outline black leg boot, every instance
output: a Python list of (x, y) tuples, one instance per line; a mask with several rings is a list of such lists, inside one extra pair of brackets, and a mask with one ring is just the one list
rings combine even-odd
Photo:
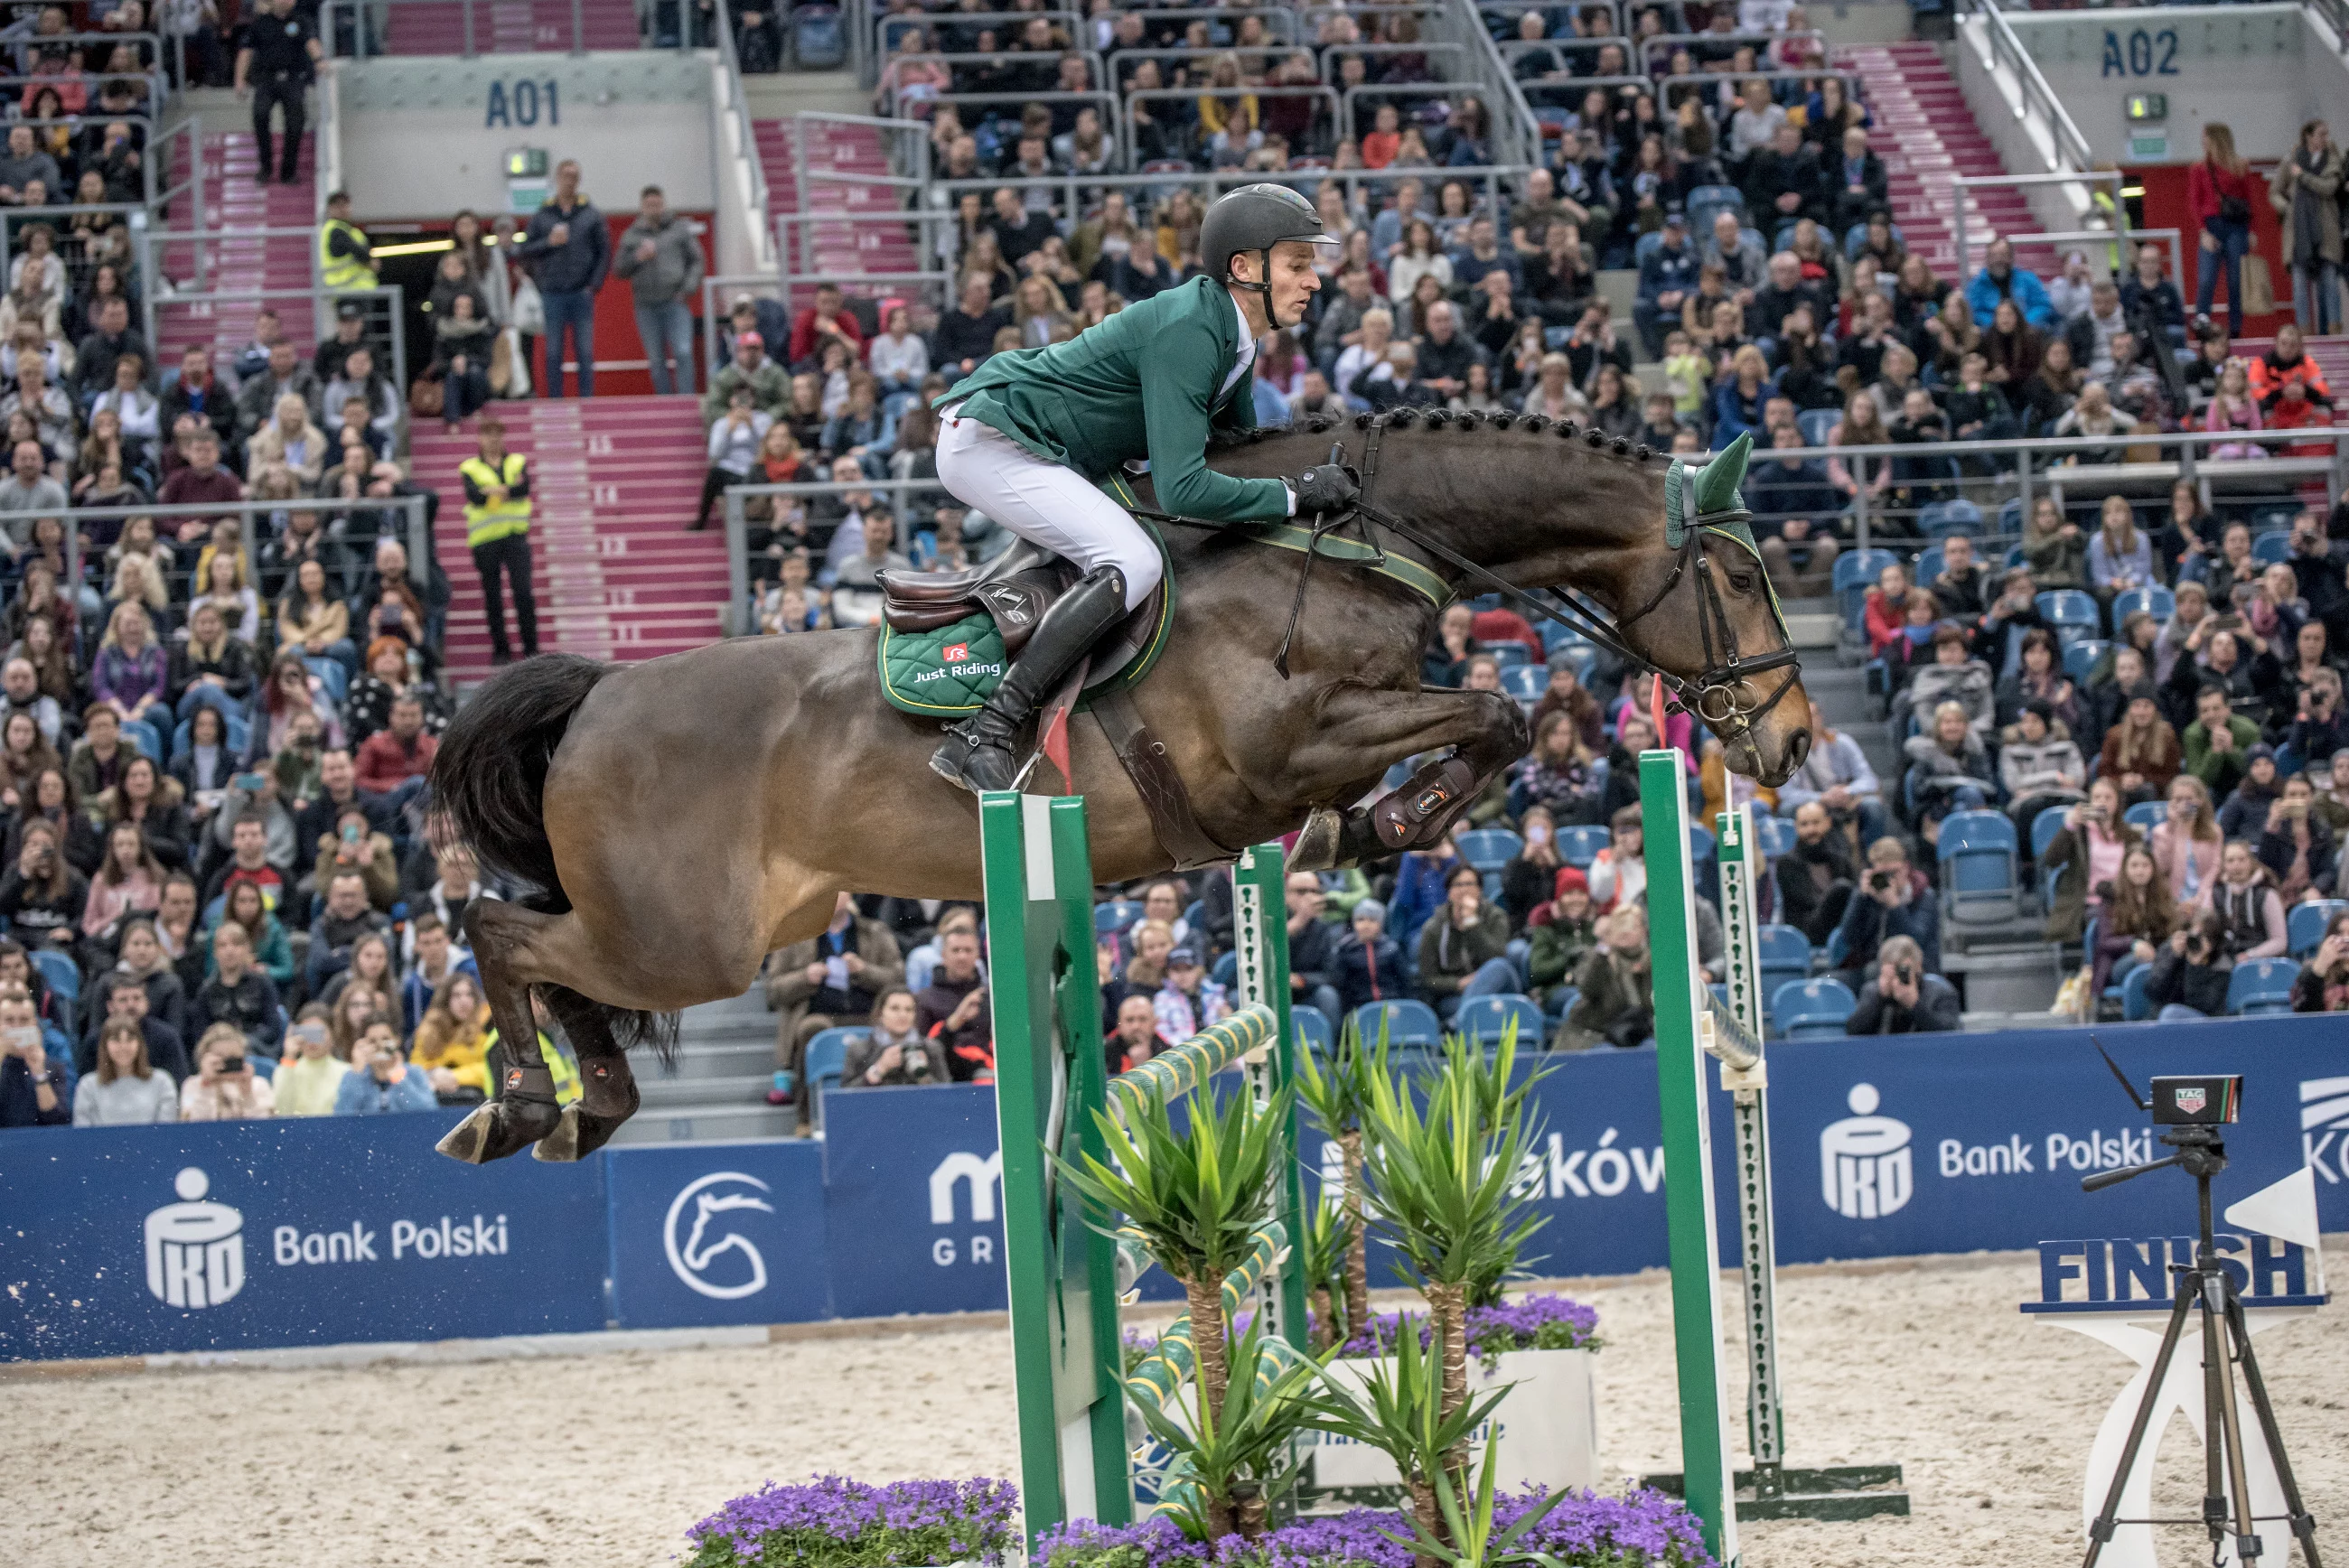
[(930, 758), (933, 770), (961, 787), (975, 792), (1011, 789), (1019, 764), (1013, 749), (1020, 729), (1093, 644), (1127, 614), (1123, 574), (1112, 566), (1097, 569), (1050, 608), (999, 685), (978, 713), (947, 729), (946, 739)]

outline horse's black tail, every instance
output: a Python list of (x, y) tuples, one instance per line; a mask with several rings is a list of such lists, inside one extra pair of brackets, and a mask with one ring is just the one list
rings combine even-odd
[[(575, 655), (534, 655), (492, 676), (467, 701), (440, 739), (430, 775), (431, 799), (483, 868), (527, 886), (523, 903), (547, 914), (567, 913), (572, 906), (558, 872), (543, 824), (542, 799), (550, 763), (574, 712), (613, 666)], [(675, 1053), (677, 1016), (618, 1008), (565, 991), (602, 1015), (618, 1045), (650, 1044), (667, 1060)]]

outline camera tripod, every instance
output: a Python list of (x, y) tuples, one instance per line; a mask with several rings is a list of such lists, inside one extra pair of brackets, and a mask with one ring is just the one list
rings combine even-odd
[[(2084, 1568), (2094, 1568), (2119, 1522), (2116, 1515), (2189, 1315), (2199, 1315), (2204, 1372), (2205, 1491), (2199, 1519), (2148, 1519), (2129, 1523), (2201, 1523), (2210, 1538), (2214, 1564), (2231, 1533), (2238, 1564), (2251, 1568), (2263, 1552), (2255, 1526), (2261, 1519), (2282, 1519), (2300, 1543), (2308, 1568), (2322, 1568), (2315, 1540), (2315, 1522), (2302, 1502), (2256, 1358), (2238, 1289), (2217, 1256), (2212, 1217), (2210, 1181), (2228, 1164), (2223, 1142), (2215, 1126), (2180, 1125), (2160, 1135), (2178, 1153), (2147, 1163), (2105, 1171), (2084, 1179), (2083, 1190), (2094, 1191), (2163, 1167), (2178, 1166), (2198, 1181), (2199, 1234), (2192, 1265), (2177, 1270), (2177, 1293), (2165, 1332), (2102, 1509), (2092, 1524)], [(2286, 1514), (2254, 1517), (2233, 1379), (2238, 1364), (2285, 1501)]]

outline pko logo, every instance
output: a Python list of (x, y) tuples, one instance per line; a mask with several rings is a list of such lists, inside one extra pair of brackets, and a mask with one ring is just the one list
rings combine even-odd
[[(761, 1253), (749, 1237), (717, 1222), (727, 1213), (747, 1211), (773, 1214), (775, 1209), (761, 1195), (771, 1191), (766, 1182), (740, 1172), (720, 1171), (702, 1176), (680, 1191), (668, 1208), (664, 1225), (664, 1246), (672, 1272), (688, 1289), (711, 1299), (731, 1301), (756, 1295), (767, 1286), (768, 1275)], [(747, 1261), (716, 1271), (726, 1280), (748, 1269), (748, 1279), (726, 1284), (707, 1277), (720, 1259), (736, 1253)], [(680, 1220), (690, 1219), (680, 1240)]]
[(152, 1211), (143, 1222), (147, 1285), (152, 1296), (174, 1308), (201, 1309), (224, 1305), (238, 1294), (246, 1280), (242, 1214), (235, 1207), (205, 1201), (210, 1181), (202, 1170), (190, 1166), (178, 1172), (173, 1186), (181, 1201)]
[(2299, 1088), (2305, 1162), (2329, 1184), (2349, 1183), (2349, 1077), (2332, 1077), (2301, 1082)]
[(1847, 1102), (1854, 1116), (1830, 1123), (1821, 1133), (1820, 1149), (1823, 1195), (1828, 1207), (1847, 1219), (1877, 1219), (1902, 1209), (1913, 1196), (1914, 1180), (1910, 1127), (1895, 1118), (1875, 1115), (1881, 1098), (1874, 1086), (1861, 1082), (1851, 1088)]

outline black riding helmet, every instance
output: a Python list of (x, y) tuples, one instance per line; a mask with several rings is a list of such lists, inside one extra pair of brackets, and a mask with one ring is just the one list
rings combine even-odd
[[(1270, 299), (1270, 250), (1286, 240), (1338, 244), (1340, 237), (1327, 232), (1319, 211), (1307, 198), (1284, 185), (1259, 183), (1236, 189), (1213, 201), (1203, 221), (1199, 240), (1203, 265), (1207, 274), (1234, 287), (1253, 290), (1266, 295), (1267, 314), (1275, 328), (1289, 325), (1274, 318)], [(1257, 252), (1263, 282), (1245, 283), (1229, 277), (1230, 263), (1236, 254)]]

